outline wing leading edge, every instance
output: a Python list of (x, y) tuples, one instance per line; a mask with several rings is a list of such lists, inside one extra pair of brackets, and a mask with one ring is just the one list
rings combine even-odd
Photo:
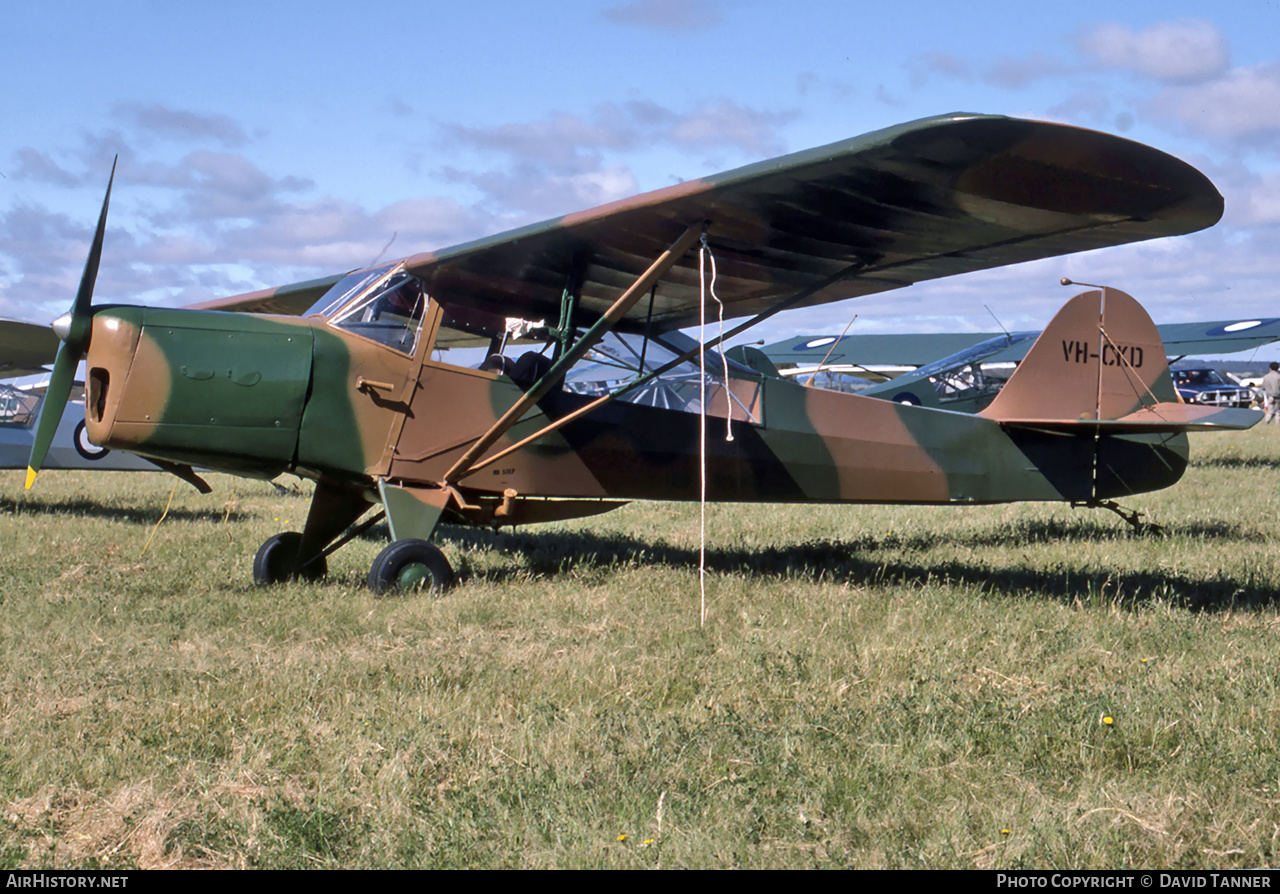
[[(579, 310), (587, 321), (598, 317), (687, 226), (703, 221), (718, 269), (717, 291), (730, 317), (768, 311), (802, 290), (814, 291), (790, 306), (807, 306), (902, 287), (911, 283), (1051, 256), (1197, 231), (1217, 222), (1224, 202), (1210, 181), (1195, 168), (1156, 149), (1114, 136), (1063, 125), (991, 116), (953, 114), (914, 122), (671, 187), (454, 247), (405, 259), (408, 269), (424, 278), (436, 297), (506, 315), (554, 319), (571, 274), (580, 284)], [(697, 252), (690, 252), (664, 278), (653, 301), (639, 302), (620, 327), (639, 329), (648, 317), (656, 331), (696, 323), (700, 294)]]

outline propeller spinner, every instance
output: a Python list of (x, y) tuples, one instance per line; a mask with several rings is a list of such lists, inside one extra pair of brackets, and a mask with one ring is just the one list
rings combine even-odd
[(47, 454), (69, 398), (75, 372), (87, 349), (92, 320), (92, 294), (98, 271), (117, 156), (113, 166), (92, 245), (90, 249), (77, 293), (69, 313), (59, 318), (52, 326), (63, 343), (56, 357), (49, 385), (43, 402), (28, 466), (25, 487), (31, 489)]

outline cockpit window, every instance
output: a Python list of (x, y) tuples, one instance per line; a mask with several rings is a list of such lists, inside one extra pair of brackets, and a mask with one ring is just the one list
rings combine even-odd
[(304, 316), (320, 315), (329, 317), (354, 297), (377, 282), (387, 277), (397, 267), (396, 263), (379, 267), (356, 271), (344, 277), (324, 294), (317, 303), (310, 308)]
[(327, 317), (332, 325), (406, 353), (412, 353), (426, 307), (427, 295), (423, 282), (394, 265), (351, 274), (334, 286), (312, 310)]

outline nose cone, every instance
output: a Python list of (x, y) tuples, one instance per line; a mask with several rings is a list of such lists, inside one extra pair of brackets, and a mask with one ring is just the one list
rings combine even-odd
[(66, 342), (70, 334), (73, 318), (71, 313), (65, 313), (54, 321), (51, 325), (54, 332), (61, 341)]

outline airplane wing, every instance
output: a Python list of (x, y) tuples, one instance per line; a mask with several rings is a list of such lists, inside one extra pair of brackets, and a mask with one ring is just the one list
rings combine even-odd
[(60, 344), (59, 340), (49, 326), (0, 318), (0, 378), (13, 378), (47, 372), (45, 365), (53, 363)]
[[(436, 298), (508, 316), (556, 319), (571, 273), (580, 283), (579, 312), (584, 323), (597, 318), (688, 227), (705, 220), (718, 274), (716, 289), (729, 317), (817, 304), (901, 287), (919, 281), (1095, 248), (1191, 232), (1214, 224), (1221, 216), (1224, 202), (1209, 180), (1191, 166), (1158, 150), (1117, 137), (1062, 125), (990, 116), (955, 114), (921, 120), (679, 185), (406, 260), (407, 269), (423, 278)], [(665, 275), (653, 301), (638, 301), (620, 329), (664, 331), (696, 323), (701, 296), (697, 252), (690, 251)]]
[[(927, 333), (918, 335), (904, 334), (856, 335), (843, 337), (810, 335), (796, 337), (760, 348), (778, 366), (814, 366), (825, 361), (827, 366), (853, 365), (865, 367), (934, 367), (946, 369), (972, 362), (995, 363), (1021, 361), (1033, 343), (1032, 339), (1016, 337), (1011, 345), (1005, 333)], [(1164, 324), (1157, 327), (1169, 356), (1176, 357), (1206, 354), (1230, 354), (1261, 347), (1280, 340), (1280, 318)], [(980, 352), (970, 351), (984, 342), (991, 342)]]
[[(107, 471), (158, 471), (160, 467), (143, 457), (121, 451), (104, 449), (89, 442), (85, 433), (85, 417), (83, 405), (72, 401), (65, 406), (44, 464), (44, 469), (93, 469)], [(25, 423), (13, 421), (13, 417), (0, 412), (0, 470), (12, 470), (25, 469), (29, 463), (34, 436), (34, 417)]]
[(334, 285), (347, 274), (336, 275), (289, 285), (261, 290), (190, 305), (187, 309), (232, 311), (265, 314), (298, 315), (306, 312)]
[[(1171, 357), (1179, 357), (1208, 354), (1219, 355), (1254, 349), (1280, 340), (1280, 319), (1228, 320), (1157, 325), (1157, 329), (1165, 345), (1166, 354)], [(982, 360), (986, 363), (1020, 362), (1034, 342), (1029, 338), (992, 352)]]
[(808, 367), (824, 362), (828, 365), (852, 364), (867, 367), (918, 367), (959, 352), (995, 335), (988, 333), (931, 333), (927, 334), (865, 334), (838, 336), (805, 335), (761, 347), (761, 351), (776, 365)]
[(1169, 356), (1184, 356), (1207, 354), (1228, 354), (1257, 348), (1280, 340), (1280, 318), (1171, 324), (1157, 326)]

